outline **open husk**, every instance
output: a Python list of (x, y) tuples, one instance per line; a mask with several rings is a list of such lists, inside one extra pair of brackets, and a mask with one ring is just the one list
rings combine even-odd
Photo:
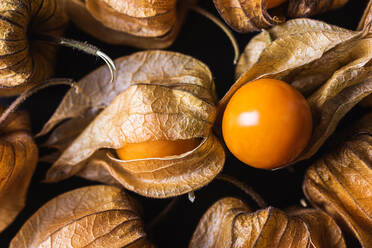
[(294, 19), (273, 28), (267, 31), (263, 31), (252, 39), (248, 44), (238, 63), (236, 70), (237, 80), (219, 103), (219, 111), (221, 115), (227, 103), (236, 90), (245, 84), (261, 78), (270, 78), (279, 79), (289, 83), (301, 92), (307, 99), (312, 111), (313, 121), (313, 131), (309, 144), (295, 162), (301, 160), (309, 158), (316, 153), (321, 146), (334, 131), (339, 122), (351, 108), (372, 92), (372, 39), (368, 32), (370, 26), (360, 31), (352, 31), (327, 24), (323, 22), (307, 19)]
[(192, 237), (189, 248), (224, 248), (228, 247), (235, 248), (264, 248), (268, 247), (305, 248), (311, 247), (318, 248), (326, 247), (329, 248), (346, 248), (341, 231), (335, 222), (326, 214), (320, 210), (308, 209), (302, 209), (293, 211), (286, 213), (276, 208), (270, 207), (253, 212), (249, 207), (240, 200), (231, 197), (227, 197), (218, 201), (208, 209), (201, 219)]
[(36, 40), (35, 36), (40, 35), (60, 36), (67, 22), (67, 18), (62, 5), (63, 1), (55, 0), (1, 0), (0, 5), (0, 96), (19, 94), (37, 83), (46, 79), (53, 74), (56, 52), (56, 47), (43, 41)]
[(139, 205), (126, 193), (120, 189), (112, 186), (89, 186), (68, 192), (54, 198), (41, 207), (23, 226), (10, 243), (10, 248), (16, 248), (25, 247), (29, 248), (50, 247), (72, 247), (77, 248), (88, 247), (133, 248), (153, 248), (154, 246), (147, 240), (140, 214), (141, 210)]
[(324, 210), (337, 221), (339, 225), (355, 235), (364, 248), (372, 247), (372, 237), (371, 233), (372, 227), (372, 136), (372, 114), (370, 113), (362, 119), (362, 120), (354, 129), (349, 140), (342, 144), (336, 149), (325, 155), (317, 161), (307, 170), (303, 184), (303, 189), (307, 198), (314, 206)]
[(66, 0), (66, 8), (69, 16), (74, 23), (80, 28), (91, 35), (107, 43), (114, 44), (122, 44), (129, 45), (141, 48), (164, 48), (171, 45), (176, 38), (185, 17), (186, 13), (195, 0), (163, 0), (147, 1), (125, 0)]
[[(91, 73), (79, 82), (80, 92), (69, 91), (54, 114), (44, 127), (40, 134), (45, 134), (62, 121), (68, 119), (55, 129), (45, 145), (57, 148), (62, 154), (48, 171), (46, 181), (56, 182), (74, 175), (78, 175), (90, 179), (112, 184), (121, 184), (126, 188), (148, 197), (163, 198), (187, 193), (203, 186), (212, 180), (222, 169), (225, 157), (223, 147), (211, 130), (216, 116), (216, 100), (214, 83), (208, 67), (196, 59), (177, 53), (162, 51), (147, 51), (120, 58), (115, 61), (118, 69), (116, 80), (111, 84), (107, 84), (109, 76), (107, 68), (102, 67)], [(160, 158), (141, 159), (126, 161), (117, 159), (113, 151), (129, 143), (137, 143), (160, 140), (180, 140), (198, 138), (202, 142), (195, 149), (179, 155)]]
[[(0, 163), (0, 232), (4, 230), (16, 217), (20, 211), (24, 208), (26, 199), (27, 190), (37, 163), (38, 155), (38, 150), (31, 134), (29, 116), (23, 112), (13, 112), (0, 126), (1, 133), (0, 138), (0, 148), (1, 152)], [(1, 106), (0, 113), (1, 113), (5, 110)]]
[(251, 0), (247, 1), (243, 0), (214, 0), (214, 4), (222, 17), (233, 29), (239, 32), (246, 32), (259, 31), (284, 22), (286, 17), (287, 16), (293, 18), (306, 17), (318, 14), (341, 7), (349, 1), (347, 0), (288, 0), (288, 3), (270, 10), (267, 9), (267, 4), (265, 0)]

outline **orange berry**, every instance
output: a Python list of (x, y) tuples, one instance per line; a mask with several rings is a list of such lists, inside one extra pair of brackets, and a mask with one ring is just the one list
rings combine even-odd
[(186, 140), (178, 140), (170, 141), (172, 140), (156, 141), (150, 141), (141, 143), (127, 144), (121, 148), (116, 150), (118, 157), (122, 160), (147, 159), (145, 158), (156, 158), (177, 155), (190, 151), (197, 147), (200, 143), (200, 139), (190, 139)]
[(268, 9), (274, 8), (284, 3), (285, 2), (287, 1), (285, 0), (266, 0), (267, 8)]
[(282, 81), (273, 79), (260, 79), (246, 84), (237, 90), (227, 105), (223, 116), (222, 127), (223, 136), (226, 144), (230, 151), (241, 161), (253, 167), (265, 169), (271, 169), (280, 167), (296, 159), (306, 146), (310, 138), (312, 130), (312, 117), (310, 108), (305, 98), (294, 88), (288, 84)]

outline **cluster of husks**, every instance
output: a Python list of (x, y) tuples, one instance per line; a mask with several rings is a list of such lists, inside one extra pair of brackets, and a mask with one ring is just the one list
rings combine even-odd
[[(57, 149), (58, 156), (47, 175), (47, 182), (56, 182), (75, 175), (108, 184), (120, 186), (144, 196), (158, 198), (172, 197), (191, 192), (206, 185), (220, 173), (225, 161), (225, 153), (220, 140), (213, 132), (212, 126), (220, 127), (220, 115), (231, 97), (242, 85), (261, 78), (273, 78), (289, 82), (307, 98), (312, 110), (314, 125), (312, 137), (308, 146), (296, 161), (307, 159), (314, 155), (335, 129), (340, 120), (358, 103), (372, 92), (372, 40), (370, 30), (370, 3), (357, 31), (351, 31), (309, 19), (295, 19), (276, 26), (255, 36), (247, 46), (236, 68), (236, 82), (218, 104), (212, 74), (207, 66), (194, 58), (177, 53), (162, 51), (145, 51), (115, 60), (118, 69), (116, 79), (110, 84), (111, 73), (105, 66), (95, 70), (79, 82), (79, 91), (70, 90), (39, 135), (44, 135), (53, 130), (45, 145)], [(294, 247), (346, 247), (339, 226), (353, 232), (364, 248), (372, 245), (371, 231), (372, 227), (371, 115), (368, 115), (354, 133), (354, 137), (334, 152), (327, 154), (310, 167), (306, 175), (303, 188), (306, 196), (313, 205), (324, 210), (302, 209), (283, 211), (271, 207), (254, 212), (240, 200), (233, 198), (224, 198), (213, 205), (202, 218), (188, 247), (269, 247), (273, 246)], [(140, 215), (140, 206), (120, 189), (113, 186), (93, 186), (72, 191), (59, 196), (47, 203), (29, 219), (11, 243), (11, 247), (37, 247), (69, 244), (74, 247), (153, 247), (146, 237)], [(55, 48), (38, 40), (39, 35), (60, 36), (66, 23), (66, 18), (60, 5), (64, 1), (50, 0), (6, 0), (0, 2), (0, 65), (0, 96), (18, 93), (49, 77), (53, 70)], [(117, 0), (66, 0), (66, 10), (76, 25), (99, 39), (112, 44), (127, 44), (144, 48), (166, 47), (174, 41), (187, 10), (196, 1), (188, 0), (121, 1)], [(0, 231), (6, 228), (24, 206), (26, 191), (38, 159), (38, 152), (31, 135), (28, 117), (23, 113), (12, 113), (0, 126), (1, 133), (0, 188)], [(281, 23), (284, 19), (270, 16), (264, 0), (215, 1), (215, 5), (228, 23), (237, 30), (243, 32), (257, 30)], [(113, 151), (126, 145), (157, 141), (172, 141), (197, 139), (201, 142), (196, 148), (179, 155), (143, 159), (119, 160)], [(286, 6), (288, 16), (293, 17), (316, 14), (345, 5), (346, 0), (291, 1), (274, 11), (282, 11)]]

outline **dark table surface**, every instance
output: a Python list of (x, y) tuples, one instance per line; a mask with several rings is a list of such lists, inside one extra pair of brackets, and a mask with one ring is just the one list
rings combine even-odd
[[(211, 22), (198, 14), (190, 12), (180, 33), (174, 44), (166, 50), (181, 52), (194, 57), (207, 64), (213, 73), (218, 94), (221, 98), (234, 82), (233, 52), (229, 40), (219, 28)], [(253, 202), (237, 188), (226, 183), (216, 180), (196, 192), (196, 199), (194, 203), (190, 202), (186, 196), (181, 196), (177, 204), (168, 215), (149, 235), (158, 247), (186, 247), (197, 224), (203, 213), (217, 200), (225, 196), (233, 196), (242, 198), (254, 206)], [(312, 160), (303, 162), (295, 166), (293, 170), (283, 169), (275, 171), (263, 171), (246, 166), (229, 154), (227, 154), (226, 164), (223, 172), (236, 178), (253, 187), (270, 205), (284, 209), (289, 206), (299, 204), (300, 199), (304, 197), (301, 186), (305, 169), (310, 165)], [(32, 180), (28, 194), (26, 207), (6, 230), (0, 234), (0, 247), (7, 247), (12, 238), (31, 215), (45, 203), (59, 194), (84, 186), (97, 184), (97, 183), (74, 177), (56, 184), (47, 184), (41, 183), (50, 164), (39, 163)], [(21, 108), (29, 111), (32, 121), (33, 133), (38, 132), (55, 110), (63, 96), (68, 89), (66, 86), (57, 86), (40, 91), (26, 101)], [(102, 64), (100, 60), (70, 49), (61, 47), (57, 58), (56, 77), (65, 77), (72, 78), (77, 80)], [(350, 0), (348, 4), (343, 8), (314, 18), (349, 29), (356, 29), (358, 23), (367, 2), (366, 0)], [(124, 46), (113, 46), (105, 44), (80, 31), (71, 24), (64, 37), (89, 42), (99, 47), (114, 59), (125, 55), (129, 55), (140, 50)], [(169, 199), (161, 200), (147, 199), (131, 193), (137, 199), (141, 202), (144, 208), (144, 221), (149, 222), (169, 203)], [(241, 34), (235, 33), (241, 52), (254, 34)], [(346, 123), (359, 117), (364, 110), (355, 109), (348, 114), (339, 128)], [(200, 6), (217, 16), (218, 14), (211, 1), (200, 1)], [(354, 240), (348, 240), (349, 247), (358, 247)], [(2, 103), (9, 103), (12, 99), (1, 99)], [(318, 154), (322, 154), (327, 148), (323, 148)], [(45, 155), (45, 150), (40, 153)], [(43, 140), (37, 140), (39, 144)]]

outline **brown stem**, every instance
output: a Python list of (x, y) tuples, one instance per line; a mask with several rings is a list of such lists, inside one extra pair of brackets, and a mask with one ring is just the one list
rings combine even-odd
[(217, 179), (228, 182), (232, 184), (240, 189), (252, 198), (260, 208), (266, 208), (267, 206), (266, 202), (263, 200), (259, 194), (255, 192), (252, 188), (240, 181), (230, 176), (224, 174), (220, 174), (215, 178)]
[(178, 200), (178, 198), (173, 198), (167, 205), (147, 226), (149, 230), (155, 229), (154, 228), (155, 226), (165, 218), (167, 214), (171, 211), (176, 204)]
[(86, 42), (82, 42), (66, 38), (60, 37), (52, 36), (41, 34), (37, 34), (35, 38), (41, 41), (49, 42), (51, 43), (73, 48), (91, 55), (100, 57), (107, 65), (110, 71), (111, 76), (111, 80), (110, 83), (111, 83), (115, 80), (115, 76), (116, 68), (114, 63), (112, 59), (98, 48)]
[(17, 109), (20, 104), (24, 102), (27, 98), (40, 90), (47, 87), (55, 85), (70, 85), (70, 86), (75, 88), (75, 89), (79, 90), (79, 88), (74, 81), (74, 80), (66, 78), (55, 78), (57, 79), (52, 79), (44, 81), (40, 83), (19, 95), (15, 101), (13, 101), (11, 105), (0, 115), (0, 125), (2, 125), (9, 115)]
[(194, 11), (202, 15), (213, 22), (223, 30), (230, 40), (232, 44), (234, 51), (235, 56), (234, 57), (233, 63), (236, 64), (238, 60), (240, 55), (239, 48), (238, 44), (234, 36), (230, 30), (226, 25), (213, 15), (207, 11), (195, 5), (191, 7)]

